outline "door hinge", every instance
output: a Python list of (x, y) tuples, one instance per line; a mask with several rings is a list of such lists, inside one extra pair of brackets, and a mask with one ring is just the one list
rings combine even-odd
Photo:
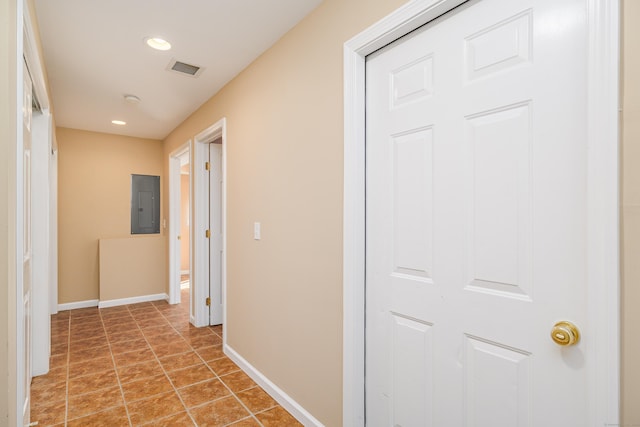
[(205, 233), (206, 238), (210, 238), (211, 233), (210, 230), (206, 230)]
[(211, 304), (211, 299), (212, 298), (208, 297), (206, 299), (206, 306), (210, 306)]
[(209, 162), (205, 162), (205, 168), (208, 172), (210, 169), (210, 164)]

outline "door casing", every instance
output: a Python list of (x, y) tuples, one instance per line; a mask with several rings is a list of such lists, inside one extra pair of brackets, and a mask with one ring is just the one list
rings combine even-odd
[[(594, 335), (587, 345), (596, 360), (588, 361), (589, 418), (592, 427), (619, 424), (620, 345), (619, 328), (619, 148), (618, 110), (619, 100), (619, 53), (620, 7), (619, 0), (585, 0), (588, 18), (588, 142), (589, 147), (588, 170), (588, 237), (587, 252), (589, 268), (587, 282), (589, 323)], [(466, 0), (413, 0), (345, 43), (344, 48), (344, 124), (343, 307), (343, 425), (365, 426), (364, 390), (365, 344), (365, 135), (365, 57), (461, 4)]]
[[(50, 104), (42, 66), (38, 52), (33, 20), (27, 2), (23, 0), (16, 0), (16, 35), (17, 45), (15, 62), (16, 68), (16, 93), (15, 116), (16, 120), (15, 173), (15, 205), (13, 214), (15, 219), (14, 254), (15, 287), (10, 285), (9, 291), (10, 325), (15, 327), (9, 331), (9, 375), (8, 382), (9, 398), (8, 419), (9, 425), (24, 425), (22, 412), (23, 403), (20, 398), (24, 392), (24, 379), (26, 373), (24, 347), (25, 331), (21, 323), (24, 315), (22, 304), (23, 286), (22, 262), (23, 250), (24, 213), (23, 168), (22, 162), (23, 152), (22, 102), (25, 88), (24, 86), (23, 57), (29, 68), (33, 84), (33, 90), (42, 110), (42, 119), (45, 127), (51, 124)], [(48, 294), (47, 290), (39, 288), (39, 286), (49, 287), (49, 291), (57, 297), (57, 280), (47, 280), (54, 277), (48, 272), (43, 272), (42, 276), (44, 280), (32, 288), (32, 294), (40, 292), (44, 295)], [(49, 236), (49, 243), (39, 255), (48, 259), (57, 259), (57, 234), (54, 230)], [(51, 143), (54, 135), (46, 129), (42, 129), (36, 141), (32, 139), (32, 143), (55, 148)], [(43, 224), (50, 221), (46, 213), (33, 211), (32, 222)], [(51, 187), (44, 189), (48, 194), (37, 194), (44, 198), (57, 197), (57, 189), (52, 182)], [(46, 300), (42, 300), (42, 309), (49, 311), (50, 307)], [(33, 324), (34, 329), (45, 330), (47, 325)], [(57, 200), (50, 198), (52, 205), (56, 206)], [(49, 316), (39, 316), (45, 323)], [(46, 365), (41, 369), (49, 369)]]
[[(191, 267), (192, 276), (191, 280), (193, 305), (192, 309), (193, 315), (191, 322), (197, 327), (209, 325), (210, 321), (209, 311), (204, 299), (210, 295), (209, 280), (209, 240), (204, 236), (209, 223), (209, 176), (204, 167), (205, 163), (209, 158), (209, 143), (218, 138), (222, 138), (222, 187), (221, 202), (222, 238), (221, 283), (223, 299), (223, 325), (226, 325), (226, 238), (227, 234), (226, 225), (226, 182), (227, 147), (226, 126), (226, 119), (222, 118), (195, 136), (192, 145), (192, 175), (193, 195), (191, 215), (191, 237), (192, 259), (193, 263)], [(226, 345), (226, 333), (223, 338)]]

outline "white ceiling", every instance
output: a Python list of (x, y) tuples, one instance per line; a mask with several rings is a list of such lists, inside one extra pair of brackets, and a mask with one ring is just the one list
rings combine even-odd
[[(318, 5), (322, 0), (114, 0), (101, 1), (80, 0), (35, 0), (56, 125), (64, 127), (157, 139), (162, 139), (186, 118)], [(197, 78), (166, 70), (172, 59), (205, 68)], [(162, 37), (172, 43), (172, 49), (164, 52), (151, 49), (144, 42), (145, 37)], [(126, 94), (134, 94), (142, 100), (137, 106), (127, 103), (122, 96)], [(113, 119), (126, 120), (126, 127), (110, 124)]]

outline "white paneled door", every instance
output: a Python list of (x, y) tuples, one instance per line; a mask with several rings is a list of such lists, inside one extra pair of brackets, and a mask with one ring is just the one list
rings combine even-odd
[[(586, 324), (587, 136), (587, 14), (584, 0), (481, 0), (468, 2), (367, 58), (366, 115), (366, 421), (368, 426), (577, 427), (587, 425), (587, 390), (586, 365), (593, 362), (585, 344), (591, 338)], [(582, 337), (574, 346), (554, 343), (550, 333), (556, 321), (568, 320), (581, 329)], [(560, 329), (556, 339), (568, 339), (571, 331)]]

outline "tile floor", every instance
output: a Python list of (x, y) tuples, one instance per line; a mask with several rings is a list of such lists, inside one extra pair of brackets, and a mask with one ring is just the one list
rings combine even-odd
[(152, 426), (249, 426), (280, 427), (301, 425), (258, 386), (228, 358), (222, 352), (222, 330), (221, 326), (195, 328), (188, 323), (188, 288), (182, 291), (182, 304), (170, 305), (163, 301), (102, 309), (90, 308), (60, 312), (52, 317), (52, 354), (49, 374), (33, 378), (31, 418), (39, 426), (103, 426), (107, 427), (147, 425)]

